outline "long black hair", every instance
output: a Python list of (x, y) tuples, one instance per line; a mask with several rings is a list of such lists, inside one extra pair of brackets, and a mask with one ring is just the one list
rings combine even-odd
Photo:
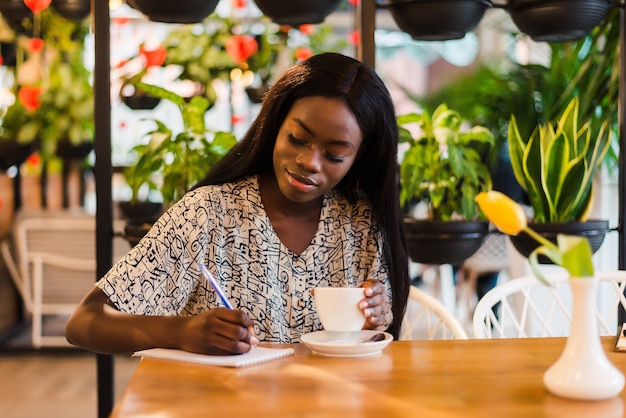
[(370, 199), (376, 219), (381, 226), (383, 241), (383, 252), (389, 273), (393, 299), (392, 308), (394, 320), (388, 331), (398, 338), (409, 291), (408, 254), (398, 193), (398, 171), (397, 162), (398, 130), (393, 103), (388, 90), (374, 70), (358, 60), (336, 53), (323, 53), (312, 57), (290, 68), (278, 79), (264, 96), (259, 114), (238, 144), (225, 155), (194, 188), (239, 180), (252, 175), (258, 175), (272, 170), (272, 156), (279, 130), (293, 104), (299, 99), (314, 96), (337, 98), (345, 102), (354, 114), (363, 135), (362, 153), (337, 187), (349, 199), (354, 201), (357, 189), (363, 191)]

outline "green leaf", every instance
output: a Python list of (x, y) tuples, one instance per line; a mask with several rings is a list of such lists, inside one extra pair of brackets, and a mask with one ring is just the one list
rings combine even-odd
[(149, 84), (142, 82), (138, 82), (134, 85), (138, 88), (151, 96), (163, 99), (168, 100), (177, 105), (182, 106), (185, 102), (183, 97), (171, 91), (166, 89), (159, 86)]
[(589, 242), (585, 237), (573, 236), (559, 234), (557, 237), (557, 242), (562, 258), (560, 265), (567, 270), (571, 277), (591, 277), (595, 274), (592, 260), (592, 253)]
[(528, 258), (531, 269), (536, 277), (543, 283), (547, 285), (550, 285), (540, 268), (538, 260), (538, 255), (543, 255), (549, 258), (554, 264), (558, 265), (562, 265), (562, 260), (561, 255), (557, 248), (551, 248), (547, 246), (539, 246), (530, 254)]
[(560, 197), (563, 178), (565, 177), (565, 171), (567, 164), (567, 156), (569, 153), (569, 145), (566, 139), (563, 135), (556, 135), (546, 146), (546, 154), (544, 158), (545, 164), (542, 171), (542, 187), (545, 200), (548, 206), (549, 211), (548, 220), (557, 215), (556, 204)]

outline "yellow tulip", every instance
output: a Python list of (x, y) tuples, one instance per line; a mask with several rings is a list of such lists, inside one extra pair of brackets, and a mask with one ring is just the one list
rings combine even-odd
[(538, 256), (542, 254), (551, 259), (554, 264), (562, 266), (574, 277), (593, 277), (593, 267), (589, 243), (585, 237), (558, 235), (557, 240), (558, 246), (551, 242), (528, 227), (525, 214), (521, 206), (507, 196), (497, 191), (480, 192), (476, 197), (475, 200), (482, 211), (487, 217), (499, 230), (508, 235), (516, 235), (523, 231), (540, 244), (529, 256), (529, 261), (531, 268), (538, 279), (549, 285), (539, 268)]
[(526, 216), (521, 206), (507, 196), (497, 191), (490, 191), (488, 192), (482, 192), (477, 195), (475, 199), (480, 208), (487, 217), (499, 230), (508, 235), (517, 235), (527, 227), (527, 221)]

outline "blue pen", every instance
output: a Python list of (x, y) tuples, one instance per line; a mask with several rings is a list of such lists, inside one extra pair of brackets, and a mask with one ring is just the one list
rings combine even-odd
[(199, 264), (201, 270), (206, 279), (208, 280), (226, 307), (233, 310), (233, 307), (219, 286), (216, 280), (205, 265)]

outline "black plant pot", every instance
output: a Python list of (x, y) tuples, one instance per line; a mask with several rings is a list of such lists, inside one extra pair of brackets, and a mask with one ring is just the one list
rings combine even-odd
[(584, 37), (596, 26), (601, 23), (611, 5), (610, 0), (511, 0), (507, 9), (513, 21), (520, 31), (528, 35), (535, 41), (560, 42), (579, 40)]
[(87, 157), (92, 150), (94, 146), (92, 141), (86, 141), (76, 144), (67, 139), (62, 139), (57, 144), (56, 151), (56, 155), (65, 160), (72, 159), (77, 160), (81, 160)]
[(305, 24), (315, 24), (322, 23), (328, 15), (334, 11), (342, 0), (300, 0), (296, 1), (274, 0), (254, 0), (259, 9), (275, 23), (279, 24), (290, 25), (296, 27)]
[(135, 224), (152, 223), (163, 213), (163, 203), (142, 201), (132, 203), (128, 201), (123, 201), (118, 203), (118, 205), (124, 217)]
[[(595, 253), (601, 246), (604, 240), (606, 233), (610, 231), (608, 220), (591, 220), (584, 222), (548, 223), (528, 223), (530, 228), (550, 241), (556, 243), (558, 234), (562, 234), (579, 236), (583, 236), (587, 238), (590, 244), (592, 252)], [(521, 255), (528, 257), (540, 244), (526, 233), (523, 232), (515, 236), (510, 237), (512, 244)], [(553, 263), (547, 257), (540, 255), (537, 260), (544, 265)]]
[(129, 243), (131, 247), (136, 246), (139, 241), (145, 236), (152, 226), (152, 223), (148, 222), (142, 222), (132, 221), (128, 220), (124, 228), (124, 235), (126, 239)]
[(164, 207), (162, 203), (142, 201), (132, 203), (128, 201), (118, 202), (118, 206), (127, 221), (124, 230), (124, 236), (133, 248), (149, 230), (163, 212)]
[(32, 153), (36, 151), (36, 146), (34, 143), (22, 144), (12, 139), (0, 139), (0, 171), (7, 171), (10, 167), (21, 165)]
[(120, 99), (125, 105), (131, 109), (136, 110), (152, 110), (159, 104), (161, 99), (156, 97), (150, 96), (146, 94), (136, 94), (129, 96), (120, 95)]
[(264, 84), (257, 87), (246, 87), (245, 91), (249, 99), (252, 103), (261, 103), (264, 95), (269, 89), (269, 85)]
[(128, 5), (144, 14), (149, 20), (168, 23), (197, 23), (201, 22), (215, 10), (219, 0), (183, 0), (167, 1), (145, 0), (127, 0)]
[(388, 7), (395, 22), (401, 30), (411, 35), (413, 39), (418, 40), (442, 41), (463, 38), (466, 33), (474, 29), (482, 18), (487, 8), (492, 7), (492, 3), (487, 0), (390, 0), (387, 4), (381, 7)]
[(2, 66), (13, 67), (16, 65), (16, 47), (15, 43), (11, 42), (0, 42), (0, 52), (2, 56)]
[(51, 0), (51, 6), (58, 14), (66, 19), (71, 20), (75, 20), (79, 21), (89, 16), (91, 9), (91, 0)]
[(0, 0), (0, 14), (10, 28), (17, 33), (26, 33), (27, 30), (23, 24), (24, 18), (33, 19), (33, 14), (29, 8), (25, 5), (23, 0)]
[(436, 265), (445, 264), (460, 265), (478, 250), (488, 232), (488, 222), (438, 222), (408, 218), (404, 218), (410, 257), (412, 261), (424, 264), (432, 264)]

